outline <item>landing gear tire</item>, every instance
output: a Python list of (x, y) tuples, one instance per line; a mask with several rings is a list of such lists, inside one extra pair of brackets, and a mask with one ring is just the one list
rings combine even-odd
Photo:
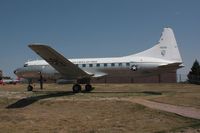
[(73, 92), (76, 93), (80, 92), (81, 90), (81, 85), (77, 84), (75, 84), (72, 89), (73, 89)]
[(85, 85), (85, 90), (86, 92), (90, 92), (92, 90), (92, 86), (90, 84), (86, 84), (88, 85)]
[(27, 90), (28, 91), (32, 91), (33, 89), (34, 88), (30, 85), (28, 85)]

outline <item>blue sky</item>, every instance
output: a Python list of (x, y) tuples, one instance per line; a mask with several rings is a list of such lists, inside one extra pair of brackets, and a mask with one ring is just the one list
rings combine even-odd
[(179, 73), (187, 74), (194, 60), (197, 59), (200, 61), (200, 45), (199, 41), (200, 37), (200, 0), (0, 0), (0, 69), (4, 70), (4, 75), (14, 76), (13, 71), (16, 67), (21, 67), (27, 60), (31, 60), (39, 58), (27, 45), (35, 42), (49, 44), (54, 48), (63, 54), (66, 58), (93, 57), (122, 56), (142, 51), (151, 47), (156, 44), (164, 27), (169, 27), (173, 28), (185, 66), (187, 66), (183, 69), (179, 70)]

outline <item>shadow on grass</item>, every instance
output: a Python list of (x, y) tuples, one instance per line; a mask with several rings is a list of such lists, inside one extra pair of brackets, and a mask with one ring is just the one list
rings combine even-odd
[[(48, 93), (43, 95), (37, 96), (33, 96), (21, 99), (12, 104), (11, 104), (6, 107), (7, 109), (18, 108), (22, 108), (30, 105), (33, 104), (33, 103), (38, 101), (42, 99), (57, 97), (68, 96), (76, 94), (70, 91), (66, 91), (68, 92), (64, 91), (59, 92), (53, 91), (48, 91), (50, 92), (45, 92), (43, 93)], [(35, 91), (35, 93), (40, 93), (36, 91)]]
[[(35, 102), (36, 102), (42, 99), (57, 97), (68, 96), (76, 94), (71, 91), (58, 91), (60, 92), (56, 91), (34, 91), (35, 94), (43, 94), (38, 96), (33, 96), (25, 98), (19, 100), (14, 103), (11, 104), (6, 107), (8, 109), (19, 108), (23, 108), (32, 104)], [(156, 95), (162, 95), (162, 93), (160, 92), (146, 91), (138, 92), (134, 92), (116, 91), (118, 92), (112, 91), (102, 91), (94, 92), (91, 90), (90, 92), (82, 91), (82, 93), (104, 93), (106, 94), (111, 93), (115, 94), (120, 93), (134, 93), (138, 94), (143, 93), (141, 94)]]

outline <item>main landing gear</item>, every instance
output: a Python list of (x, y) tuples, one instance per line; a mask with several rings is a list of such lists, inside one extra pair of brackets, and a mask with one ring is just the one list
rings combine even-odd
[[(72, 89), (74, 93), (78, 93), (81, 92), (81, 85), (79, 84), (74, 84), (72, 88)], [(92, 85), (88, 84), (86, 84), (85, 87), (85, 92), (90, 92), (92, 89)]]
[(78, 79), (76, 83), (76, 84), (73, 85), (72, 89), (74, 93), (78, 93), (81, 92), (81, 88), (82, 89), (80, 84), (86, 84), (85, 87), (85, 88), (84, 92), (88, 92), (92, 91), (92, 85), (90, 85), (90, 78), (84, 78), (82, 79)]

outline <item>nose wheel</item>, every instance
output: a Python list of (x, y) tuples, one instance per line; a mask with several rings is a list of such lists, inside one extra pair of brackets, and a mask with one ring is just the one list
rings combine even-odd
[(33, 90), (33, 86), (29, 85), (28, 84), (27, 91), (32, 91)]
[(28, 82), (27, 91), (32, 91), (33, 90), (33, 86), (31, 85), (32, 83), (32, 79), (29, 79)]

